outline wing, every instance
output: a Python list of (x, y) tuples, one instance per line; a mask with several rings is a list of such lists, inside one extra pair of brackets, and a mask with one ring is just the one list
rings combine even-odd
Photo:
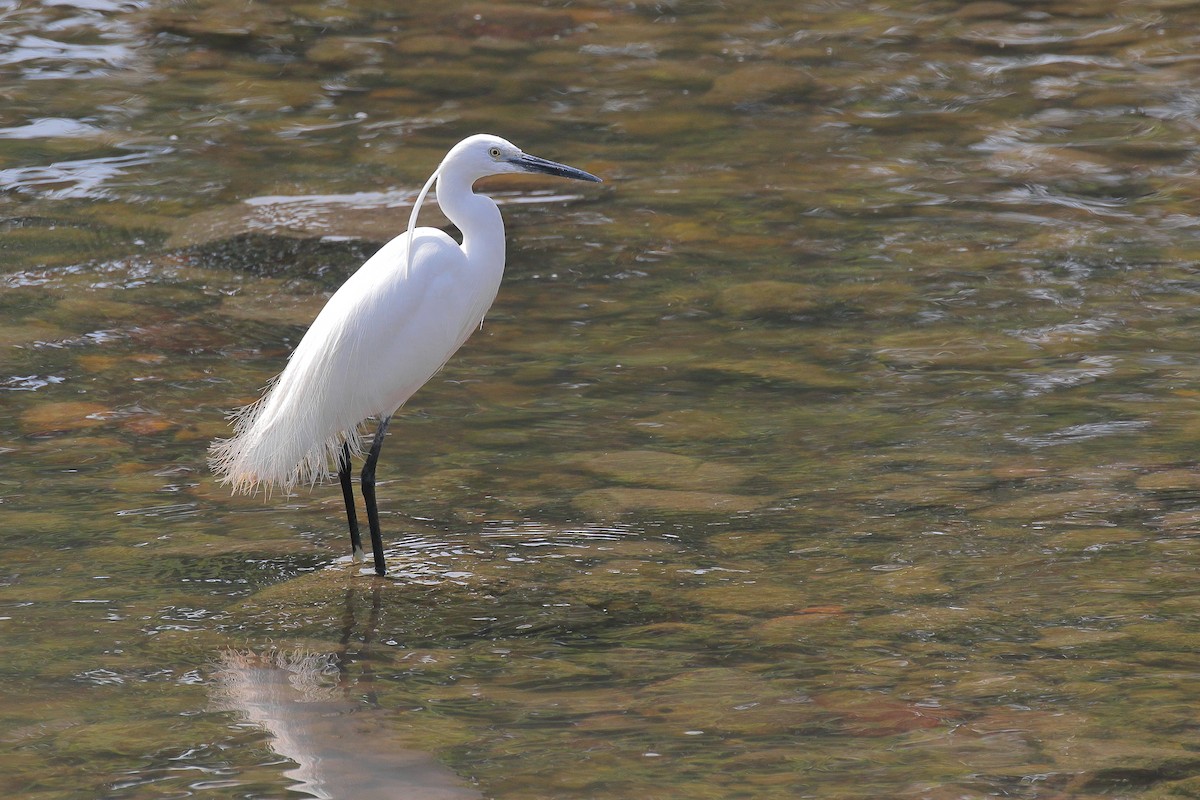
[(466, 256), (458, 243), (438, 229), (421, 228), (415, 232), (412, 265), (407, 269), (406, 235), (394, 238), (354, 273), (330, 299), (288, 360), (287, 366), (260, 401), (240, 411), (233, 438), (214, 443), (211, 461), (214, 470), (237, 491), (252, 491), (261, 484), (290, 490), (296, 483), (313, 483), (327, 476), (328, 465), (345, 441), (358, 450), (357, 426), (366, 417), (391, 414), (432, 377), (475, 329), (495, 295), (499, 281), (473, 281)]

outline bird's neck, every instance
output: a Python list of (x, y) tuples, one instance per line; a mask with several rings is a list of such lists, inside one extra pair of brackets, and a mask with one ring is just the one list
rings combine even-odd
[(505, 241), (503, 220), (497, 205), (490, 197), (473, 192), (473, 181), (448, 169), (439, 176), (436, 189), (438, 204), (447, 218), (459, 228), (463, 236), (462, 247), (470, 262), (481, 267), (503, 268), (505, 256)]

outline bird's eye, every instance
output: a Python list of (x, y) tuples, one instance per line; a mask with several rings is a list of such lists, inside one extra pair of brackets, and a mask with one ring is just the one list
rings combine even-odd
[(498, 158), (501, 156), (501, 152), (499, 148), (494, 147), (490, 149), (489, 153), (492, 158)]

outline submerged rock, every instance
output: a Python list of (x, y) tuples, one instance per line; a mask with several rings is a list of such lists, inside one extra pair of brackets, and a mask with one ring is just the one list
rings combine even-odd
[(557, 9), (540, 8), (535, 6), (490, 3), (465, 6), (455, 14), (454, 27), (460, 33), (467, 36), (524, 41), (564, 34), (576, 24), (571, 14)]
[(1173, 469), (1165, 471), (1149, 473), (1141, 476), (1136, 480), (1137, 488), (1144, 491), (1193, 491), (1200, 490), (1200, 471), (1188, 469)]
[(755, 64), (738, 68), (716, 79), (712, 87), (703, 97), (703, 102), (710, 105), (731, 105), (738, 106), (762, 103), (781, 103), (794, 101), (809, 96), (817, 86), (812, 77), (796, 68), (775, 64)]
[(712, 463), (681, 455), (647, 450), (631, 450), (607, 453), (583, 454), (572, 460), (573, 465), (587, 471), (624, 484), (649, 486), (663, 488), (700, 490), (730, 487), (746, 480), (750, 476), (747, 471), (733, 465)]
[(727, 514), (759, 508), (766, 504), (768, 498), (713, 492), (626, 488), (610, 488), (587, 491), (573, 497), (572, 504), (586, 513), (601, 518), (618, 516), (630, 513), (709, 513), (718, 512)]
[(707, 668), (692, 670), (646, 687), (638, 692), (631, 709), (652, 721), (662, 721), (680, 730), (694, 729), (712, 733), (724, 732), (760, 736), (780, 735), (806, 724), (812, 724), (814, 709), (797, 690), (792, 690), (785, 681), (767, 680), (747, 672), (729, 668)]
[(63, 401), (61, 402), (40, 403), (25, 410), (21, 415), (21, 427), (27, 433), (42, 433), (75, 431), (104, 425), (108, 415), (112, 414), (112, 409), (104, 405), (87, 401)]
[(146, 17), (146, 24), (154, 31), (185, 37), (211, 46), (232, 49), (243, 48), (250, 42), (277, 41), (284, 37), (291, 39), (289, 15), (283, 10), (264, 4), (248, 4), (239, 0), (210, 0), (206, 2), (155, 8)]
[(389, 46), (381, 40), (356, 37), (329, 37), (321, 39), (304, 54), (306, 59), (323, 67), (341, 69), (376, 64), (382, 61), (384, 52)]
[(723, 312), (732, 316), (749, 317), (789, 317), (811, 313), (820, 307), (820, 290), (812, 285), (772, 280), (762, 280), (734, 285), (722, 291), (718, 297), (716, 305)]
[(679, 409), (664, 412), (632, 423), (640, 432), (654, 437), (676, 441), (700, 441), (713, 439), (736, 438), (745, 435), (742, 420), (735, 415), (727, 415), (695, 409)]

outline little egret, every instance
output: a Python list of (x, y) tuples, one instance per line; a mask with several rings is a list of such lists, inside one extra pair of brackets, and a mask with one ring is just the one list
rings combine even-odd
[[(234, 414), (234, 436), (212, 443), (210, 466), (236, 494), (277, 487), (287, 492), (300, 483), (315, 484), (329, 475), (328, 465), (335, 462), (345, 504), (354, 560), (362, 562), (364, 555), (355, 508), (350, 458), (363, 454), (359, 426), (372, 416), (379, 420), (359, 478), (368, 518), (376, 574), (387, 574), (375, 492), (376, 465), (391, 416), (444, 365), (483, 320), (499, 289), (505, 262), (504, 222), (495, 201), (472, 190), (477, 179), (505, 173), (537, 173), (595, 182), (601, 180), (588, 172), (526, 154), (505, 139), (482, 134), (469, 137), (452, 148), (420, 191), (410, 216), (408, 230), (382, 247), (333, 294), (293, 352), (283, 372), (269, 384), (262, 397)], [(440, 229), (415, 227), (421, 204), (435, 182), (437, 204), (462, 233), (461, 245)]]

